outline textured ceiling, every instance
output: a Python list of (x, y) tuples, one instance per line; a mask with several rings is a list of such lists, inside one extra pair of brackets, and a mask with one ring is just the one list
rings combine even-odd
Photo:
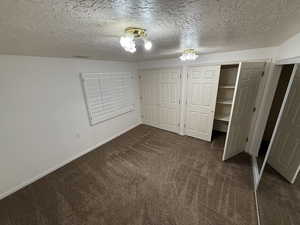
[[(276, 45), (300, 31), (300, 0), (168, 0), (0, 0), (0, 54), (15, 54), (41, 56), (55, 56), (60, 57), (87, 56), (91, 58), (99, 59), (133, 61), (146, 59), (171, 57), (179, 55), (184, 48), (193, 47), (205, 53), (272, 46)], [(126, 53), (119, 45), (119, 37), (123, 34), (123, 30), (129, 26), (137, 26), (146, 28), (153, 43), (153, 49), (147, 53), (140, 45), (135, 54)]]

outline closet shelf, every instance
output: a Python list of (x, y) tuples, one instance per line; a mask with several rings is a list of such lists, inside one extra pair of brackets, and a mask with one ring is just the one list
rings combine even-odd
[(233, 85), (220, 85), (219, 88), (228, 89), (233, 89), (236, 87)]
[(216, 115), (214, 119), (217, 120), (228, 122), (229, 122), (229, 115)]
[(223, 104), (230, 105), (232, 104), (232, 100), (230, 99), (228, 100), (224, 99), (221, 99), (217, 100), (218, 105), (219, 104)]

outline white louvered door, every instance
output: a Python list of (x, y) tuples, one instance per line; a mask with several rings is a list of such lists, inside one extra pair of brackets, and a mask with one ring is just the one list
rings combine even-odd
[(174, 132), (179, 132), (180, 104), (180, 74), (181, 70), (177, 68), (171, 68), (169, 69), (160, 69), (148, 70), (140, 71), (141, 102), (142, 114), (142, 119), (143, 123), (163, 129)]
[(188, 70), (187, 91), (186, 113), (185, 132), (187, 135), (208, 141), (211, 141), (216, 101), (217, 96), (218, 86), (220, 71), (220, 66), (203, 66), (199, 67), (192, 67)]

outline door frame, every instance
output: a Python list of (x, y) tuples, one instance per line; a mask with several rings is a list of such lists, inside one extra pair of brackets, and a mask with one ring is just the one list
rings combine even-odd
[[(271, 60), (271, 64), (267, 74), (268, 77), (266, 81), (266, 90), (263, 92), (265, 93), (261, 104), (262, 106), (262, 110), (265, 110), (265, 114), (269, 115), (270, 110), (277, 86), (280, 75), (281, 74), (282, 66), (288, 64), (295, 64), (300, 63), (300, 57), (294, 57), (296, 58), (291, 58), (280, 60), (275, 61)], [(256, 205), (257, 216), (258, 224), (260, 224), (260, 210), (258, 202), (257, 192), (266, 164), (269, 155), (270, 149), (269, 147), (261, 169), (259, 172), (256, 155), (252, 155), (252, 167), (253, 177), (254, 193)], [(267, 122), (268, 116), (265, 115), (258, 118), (258, 122), (259, 126), (263, 131), (258, 137), (258, 141), (257, 148), (259, 148), (263, 135), (265, 128)], [(258, 154), (258, 149), (253, 149), (256, 150)], [(273, 132), (274, 134), (275, 128)]]
[(245, 152), (246, 152), (253, 156), (258, 156), (259, 147), (262, 140), (264, 131), (270, 111), (273, 99), (282, 69), (282, 66), (278, 66), (271, 62), (266, 62), (265, 70), (264, 75), (261, 80), (256, 101), (255, 103), (256, 111), (254, 114), (251, 124), (249, 135), (249, 140), (246, 146)]
[[(296, 70), (300, 68), (297, 64), (295, 64), (293, 70), (288, 86), (286, 91), (284, 99), (282, 103), (281, 107), (276, 123), (271, 139), (267, 152), (265, 156), (263, 164), (261, 170), (259, 174), (257, 183), (255, 187), (256, 189), (257, 190), (259, 183), (261, 179), (270, 154), (271, 149), (274, 141), (275, 135), (278, 129), (279, 124), (281, 120), (283, 112), (284, 111), (287, 99), (296, 73)], [(296, 178), (296, 174), (293, 178), (292, 182), (293, 184)], [(299, 173), (300, 167), (298, 167), (298, 170), (297, 174)]]
[(263, 171), (263, 167), (259, 170), (257, 162), (257, 158), (260, 146), (267, 123), (271, 108), (273, 100), (276, 90), (281, 73), (283, 65), (278, 65), (271, 62), (268, 67), (265, 84), (265, 89), (260, 106), (257, 112), (257, 119), (255, 125), (252, 129), (253, 129), (253, 135), (250, 140), (247, 150), (248, 153), (252, 155), (253, 178), (254, 180), (254, 188), (256, 191), (260, 180), (260, 172)]

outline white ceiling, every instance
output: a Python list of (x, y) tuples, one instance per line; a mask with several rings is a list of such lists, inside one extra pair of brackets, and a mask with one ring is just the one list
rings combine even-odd
[[(178, 56), (184, 48), (193, 47), (204, 53), (275, 46), (300, 31), (300, 0), (294, 0), (150, 0), (0, 0), (0, 54), (7, 54), (66, 57), (79, 56), (87, 56), (91, 58), (98, 59), (133, 61), (146, 59), (163, 58)], [(126, 53), (119, 44), (119, 38), (123, 33), (124, 29), (129, 26), (136, 26), (146, 28), (154, 45), (151, 51), (146, 53), (141, 45), (135, 54)]]

